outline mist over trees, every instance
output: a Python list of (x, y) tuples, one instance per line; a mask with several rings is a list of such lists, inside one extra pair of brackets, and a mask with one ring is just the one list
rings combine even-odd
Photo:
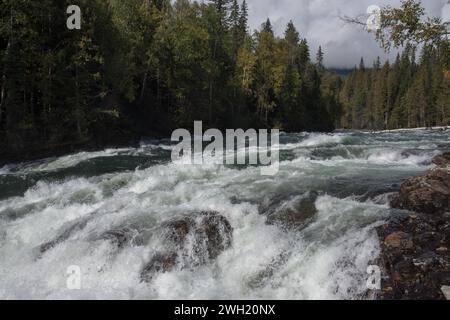
[[(181, 0), (96, 0), (61, 1), (57, 0), (4, 0), (0, 6), (0, 67), (1, 73), (0, 120), (1, 148), (15, 153), (28, 148), (43, 148), (97, 141), (110, 141), (130, 135), (143, 135), (155, 132), (166, 134), (179, 127), (192, 128), (194, 120), (203, 120), (205, 127), (227, 128), (275, 127), (288, 131), (319, 130), (323, 131), (332, 130), (339, 121), (340, 105), (338, 100), (341, 81), (338, 76), (329, 73), (323, 68), (324, 52), (320, 50), (317, 64), (312, 61), (308, 43), (290, 21), (282, 38), (275, 36), (269, 19), (258, 30), (250, 32), (247, 22), (249, 14), (247, 4), (236, 0), (213, 0), (203, 3)], [(68, 30), (66, 26), (66, 8), (73, 4), (79, 5), (82, 12), (82, 30)]]

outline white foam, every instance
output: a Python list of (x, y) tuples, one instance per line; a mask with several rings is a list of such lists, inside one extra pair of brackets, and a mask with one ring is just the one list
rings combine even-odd
[[(185, 165), (181, 162), (156, 165), (146, 169), (82, 178), (67, 177), (60, 181), (40, 181), (22, 195), (0, 200), (0, 212), (19, 211), (30, 205), (24, 215), (13, 219), (0, 219), (0, 299), (26, 298), (59, 299), (165, 299), (169, 298), (184, 299), (352, 299), (364, 297), (367, 265), (373, 263), (380, 250), (374, 229), (391, 212), (384, 199), (363, 203), (350, 199), (338, 199), (327, 195), (319, 197), (316, 203), (318, 212), (313, 221), (301, 232), (288, 232), (279, 227), (266, 225), (266, 217), (258, 211), (260, 205), (279, 195), (298, 196), (309, 190), (319, 190), (337, 176), (350, 177), (356, 175), (384, 174), (388, 177), (427, 170), (421, 163), (430, 159), (435, 152), (424, 150), (417, 155), (402, 155), (403, 146), (399, 148), (392, 142), (378, 142), (371, 136), (362, 141), (355, 140), (364, 151), (357, 157), (346, 159), (337, 157), (326, 160), (311, 160), (310, 149), (351, 142), (352, 135), (346, 133), (333, 135), (314, 134), (302, 141), (291, 145), (295, 159), (280, 163), (280, 172), (274, 177), (261, 177), (259, 167), (250, 167), (237, 169), (215, 164)], [(99, 235), (133, 221), (156, 227), (168, 219), (203, 210), (215, 210), (225, 216), (233, 228), (233, 239), (231, 248), (225, 251), (212, 263), (202, 267), (182, 270), (178, 269), (156, 276), (151, 283), (141, 283), (140, 271), (154, 253), (165, 246), (151, 231), (147, 245), (126, 247), (119, 251), (110, 241), (99, 240)], [(66, 166), (75, 166), (79, 161), (105, 155), (101, 152), (62, 157), (32, 170), (52, 170)], [(82, 269), (81, 290), (67, 290), (67, 268), (76, 264)], [(66, 230), (81, 221), (86, 221), (85, 226), (74, 231), (45, 253), (39, 254), (38, 246), (57, 238)], [(432, 141), (437, 144), (447, 140), (447, 136), (437, 137)], [(105, 153), (112, 157), (122, 151), (112, 150)], [(290, 197), (278, 204), (288, 206)], [(123, 151), (132, 154), (140, 149)], [(412, 147), (420, 149), (416, 141)], [(25, 168), (20, 174), (27, 175)], [(275, 263), (271, 271), (269, 266)]]
[(325, 146), (323, 145), (337, 144), (341, 143), (344, 139), (346, 135), (338, 134), (321, 134), (313, 133), (299, 144), (299, 146), (306, 147)]

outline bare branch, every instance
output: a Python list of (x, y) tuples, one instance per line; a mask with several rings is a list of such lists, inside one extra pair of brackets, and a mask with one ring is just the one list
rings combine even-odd
[(354, 17), (350, 17), (345, 15), (346, 16), (340, 16), (339, 19), (346, 23), (350, 24), (354, 24), (361, 25), (365, 28), (367, 28), (367, 23), (362, 20), (361, 20), (363, 16)]

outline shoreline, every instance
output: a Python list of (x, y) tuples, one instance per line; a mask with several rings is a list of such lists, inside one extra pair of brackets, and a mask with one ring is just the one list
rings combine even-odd
[[(99, 151), (108, 148), (113, 149), (139, 145), (140, 141), (144, 139), (161, 139), (170, 138), (169, 135), (156, 132), (150, 132), (145, 135), (132, 134), (121, 137), (115, 137), (110, 141), (105, 141), (97, 139), (89, 139), (82, 141), (62, 143), (57, 145), (48, 145), (43, 148), (32, 148), (28, 150), (18, 150), (14, 152), (8, 151), (4, 152), (0, 158), (0, 167), (39, 160), (43, 159), (68, 155), (81, 152), (90, 152)], [(443, 131), (450, 130), (450, 127), (444, 126), (439, 126), (430, 128), (424, 127), (374, 131), (365, 130), (343, 129), (337, 129), (332, 132), (336, 133), (345, 132), (356, 132), (376, 134), (379, 133), (405, 132), (418, 131)]]
[(437, 167), (427, 171), (424, 175), (406, 180), (401, 186), (399, 192), (390, 202), (391, 208), (400, 210), (388, 218), (385, 224), (376, 229), (381, 247), (380, 258), (383, 274), (382, 289), (378, 299), (385, 300), (410, 299), (414, 300), (433, 299), (441, 300), (450, 299), (446, 290), (450, 285), (450, 152), (434, 157), (433, 162)]
[(389, 133), (402, 132), (423, 131), (445, 131), (450, 130), (450, 126), (435, 126), (431, 127), (427, 127), (407, 128), (394, 129), (384, 130), (369, 130), (363, 129), (359, 130), (355, 129), (336, 129), (335, 132), (358, 132), (375, 134), (380, 133)]

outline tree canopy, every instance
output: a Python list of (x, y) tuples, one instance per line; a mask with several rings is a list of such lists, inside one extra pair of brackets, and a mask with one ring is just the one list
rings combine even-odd
[[(157, 133), (167, 134), (177, 127), (192, 128), (194, 120), (204, 120), (204, 127), (228, 128), (275, 127), (290, 131), (313, 130), (331, 130), (338, 121), (340, 105), (338, 99), (340, 82), (338, 76), (323, 71), (324, 52), (320, 51), (318, 64), (310, 60), (308, 43), (290, 21), (283, 38), (276, 36), (269, 19), (255, 32), (249, 33), (247, 2), (234, 0), (214, 0), (203, 2), (183, 0), (75, 0), (45, 0), (38, 2), (31, 0), (3, 0), (0, 5), (0, 94), (0, 148), (7, 153), (20, 153), (24, 150), (53, 148), (59, 146), (89, 143), (108, 143), (124, 137)], [(83, 13), (81, 30), (66, 29), (67, 6), (77, 4)]]

